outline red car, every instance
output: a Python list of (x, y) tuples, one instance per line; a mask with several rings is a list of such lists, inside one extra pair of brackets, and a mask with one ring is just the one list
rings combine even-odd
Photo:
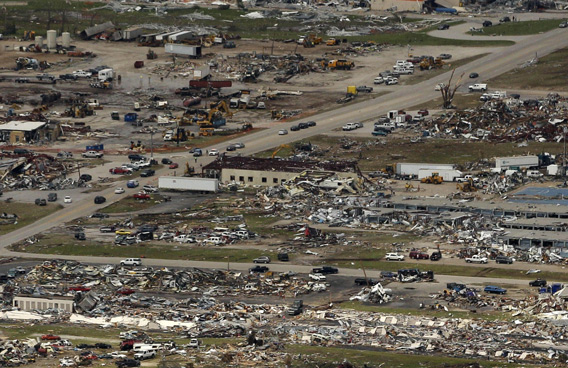
[(169, 165), (169, 169), (175, 169), (179, 167), (178, 163), (173, 163)]
[(45, 334), (47, 335), (42, 335), (41, 338), (43, 340), (60, 340), (60, 336), (51, 334)]
[(131, 174), (132, 172), (132, 170), (121, 167), (114, 167), (116, 168), (112, 168), (108, 171), (112, 174), (123, 174), (121, 175), (127, 174)]
[(116, 291), (116, 293), (123, 295), (130, 295), (136, 292), (132, 289), (124, 289), (124, 288)]
[(89, 291), (92, 289), (87, 287), (81, 286), (72, 286), (74, 287), (69, 287), (68, 291), (80, 291), (84, 292)]
[(149, 195), (145, 193), (137, 193), (133, 195), (134, 199), (141, 200), (149, 200), (151, 199), (150, 195)]

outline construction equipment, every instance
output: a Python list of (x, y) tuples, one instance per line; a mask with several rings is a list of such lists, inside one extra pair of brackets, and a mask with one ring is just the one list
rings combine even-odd
[(462, 183), (458, 183), (455, 188), (463, 192), (476, 192), (478, 189), (474, 186), (473, 179), (471, 178), (469, 178), (467, 182)]
[(304, 47), (309, 48), (314, 47), (322, 42), (324, 42), (323, 41), (322, 37), (318, 37), (314, 34), (310, 34), (306, 37), (304, 37), (302, 43)]
[(281, 144), (272, 154), (271, 158), (274, 159), (278, 152), (284, 148), (291, 148), (290, 145), (286, 144)]
[(210, 107), (211, 109), (215, 109), (219, 111), (224, 111), (226, 116), (228, 117), (232, 117), (234, 115), (233, 114), (230, 109), (225, 100), (222, 100), (218, 102), (212, 102), (210, 103)]
[(420, 70), (429, 70), (437, 68), (441, 68), (445, 63), (444, 62), (441, 58), (437, 57), (436, 58), (429, 56), (430, 57), (423, 58), (420, 62)]
[(23, 41), (28, 41), (35, 40), (35, 31), (24, 31), (23, 36)]
[(322, 61), (322, 65), (324, 68), (328, 68), (333, 70), (337, 69), (338, 70), (350, 70), (355, 67), (354, 62), (352, 61), (341, 59), (333, 59), (335, 60), (330, 60), (328, 61), (324, 60)]
[(184, 176), (188, 177), (195, 173), (195, 169), (194, 167), (190, 167), (188, 162), (186, 162)]
[(333, 38), (326, 40), (326, 45), (329, 46), (334, 46), (339, 45), (341, 44), (341, 40)]
[(443, 179), (439, 174), (438, 172), (433, 172), (431, 176), (428, 176), (421, 179), (421, 183), (432, 184), (442, 184), (443, 180)]
[(414, 188), (413, 184), (409, 183), (408, 181), (405, 185), (405, 191), (407, 192)]
[(214, 128), (210, 127), (201, 127), (199, 131), (199, 136), (213, 136), (214, 134)]
[(152, 49), (149, 49), (147, 54), (146, 55), (147, 59), (150, 60), (157, 59), (158, 56), (157, 55)]
[(92, 88), (105, 89), (112, 89), (112, 85), (109, 81), (99, 82), (101, 81), (97, 82), (90, 83), (90, 87)]

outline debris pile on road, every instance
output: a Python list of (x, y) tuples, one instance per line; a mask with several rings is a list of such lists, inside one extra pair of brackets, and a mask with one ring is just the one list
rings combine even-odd
[(377, 304), (382, 304), (390, 302), (392, 298), (392, 290), (384, 288), (379, 282), (371, 287), (367, 287), (362, 289), (357, 295), (350, 298), (350, 300), (359, 300), (363, 302), (371, 302)]

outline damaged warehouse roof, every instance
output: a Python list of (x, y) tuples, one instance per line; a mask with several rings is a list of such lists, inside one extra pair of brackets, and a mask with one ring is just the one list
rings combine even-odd
[(319, 170), (339, 172), (356, 172), (356, 161), (296, 161), (280, 159), (274, 159), (251, 157), (228, 156), (224, 155), (213, 162), (203, 167), (204, 170), (215, 170), (230, 169), (253, 170), (272, 171), (293, 172), (297, 173), (309, 170)]

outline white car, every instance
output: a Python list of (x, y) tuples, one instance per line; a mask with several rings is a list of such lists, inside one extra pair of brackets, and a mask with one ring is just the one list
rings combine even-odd
[(74, 76), (82, 78), (90, 78), (92, 75), (92, 73), (85, 71), (81, 70), (77, 70), (72, 73)]
[(282, 129), (278, 131), (278, 135), (287, 135), (288, 133), (289, 132), (285, 129)]
[(444, 83), (438, 83), (435, 87), (435, 91), (439, 91), (446, 86), (445, 85)]
[(64, 203), (72, 203), (72, 198), (69, 196), (65, 196), (64, 199)]
[(309, 278), (315, 281), (326, 281), (326, 276), (320, 273), (316, 273), (314, 274), (309, 274)]
[(156, 187), (151, 185), (144, 185), (143, 188), (144, 191), (148, 193), (155, 193), (159, 191), (160, 190)]
[(391, 85), (398, 84), (398, 78), (393, 77), (389, 77), (385, 82), (386, 85)]
[(114, 193), (116, 194), (120, 194), (125, 193), (125, 189), (121, 187), (119, 187), (115, 189)]
[(219, 154), (219, 153), (218, 149), (212, 149), (210, 150), (208, 155), (211, 156), (218, 156)]
[(385, 257), (386, 260), (403, 261), (405, 257), (404, 256), (404, 255), (396, 253), (387, 253)]
[(193, 237), (189, 236), (185, 234), (181, 234), (173, 238), (173, 241), (183, 243), (195, 243), (196, 241), (197, 240)]
[(67, 358), (62, 358), (64, 359), (60, 359), (59, 366), (60, 367), (74, 367), (75, 365), (75, 363), (73, 359)]
[(386, 81), (382, 78), (384, 77), (379, 77), (381, 76), (375, 78), (373, 83), (376, 84), (381, 84), (385, 82)]
[(128, 356), (120, 352), (119, 352), (116, 351), (109, 354), (115, 359), (126, 359), (127, 357)]
[(199, 340), (195, 339), (191, 339), (189, 343), (188, 342), (187, 346), (193, 348), (198, 348), (200, 344)]

